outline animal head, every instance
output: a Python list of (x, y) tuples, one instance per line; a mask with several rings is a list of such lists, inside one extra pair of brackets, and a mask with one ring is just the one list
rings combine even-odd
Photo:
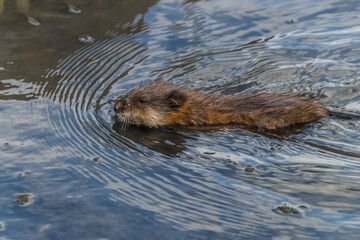
[(119, 101), (115, 103), (114, 109), (117, 114), (118, 118), (125, 126), (129, 124), (136, 125), (142, 125), (150, 127), (157, 127), (162, 125), (166, 125), (166, 119), (173, 113), (179, 110), (183, 105), (186, 100), (186, 96), (183, 94), (181, 89), (168, 83), (162, 82), (156, 82), (151, 84), (134, 89), (124, 96), (119, 99)]

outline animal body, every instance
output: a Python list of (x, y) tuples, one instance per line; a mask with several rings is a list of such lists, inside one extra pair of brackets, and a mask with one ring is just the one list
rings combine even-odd
[(125, 125), (130, 124), (150, 127), (169, 126), (176, 125), (187, 126), (191, 125), (202, 126), (237, 124), (264, 128), (270, 130), (274, 130), (298, 124), (309, 123), (317, 120), (323, 117), (329, 116), (329, 111), (325, 108), (317, 100), (295, 95), (287, 94), (271, 94), (267, 93), (253, 94), (225, 95), (220, 95), (204, 94), (196, 91), (178, 87), (166, 82), (156, 82), (134, 89), (120, 99), (114, 106), (118, 119)]

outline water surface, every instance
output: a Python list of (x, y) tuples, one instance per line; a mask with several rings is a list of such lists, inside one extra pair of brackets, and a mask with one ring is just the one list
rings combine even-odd
[(179, 86), (215, 94), (233, 94), (265, 92), (298, 94), (317, 98), (330, 110), (360, 113), (360, 34), (359, 3), (350, 1), (175, 1), (171, 0), (157, 1), (95, 1), (75, 0), (67, 4), (56, 1), (0, 1), (0, 187), (0, 238), (8, 239), (285, 239), (356, 238), (360, 233), (360, 203), (358, 182), (360, 175), (360, 121), (330, 117), (305, 126), (276, 133), (244, 128), (198, 128), (152, 129), (132, 127), (122, 132), (114, 118), (113, 105), (115, 99), (133, 88), (161, 78)]

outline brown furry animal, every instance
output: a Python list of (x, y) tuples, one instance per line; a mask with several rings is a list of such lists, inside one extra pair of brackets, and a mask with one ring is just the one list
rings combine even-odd
[(134, 89), (116, 103), (114, 108), (120, 121), (126, 126), (127, 124), (142, 125), (150, 127), (154, 127), (174, 125), (180, 125), (184, 126), (193, 125), (199, 126), (204, 125), (213, 125), (240, 124), (274, 130), (297, 124), (313, 122), (323, 117), (329, 116), (329, 111), (322, 106), (318, 101), (301, 96), (286, 94), (268, 94), (268, 93), (240, 95), (217, 95), (203, 94), (199, 92), (178, 87), (165, 82), (155, 82), (148, 85)]

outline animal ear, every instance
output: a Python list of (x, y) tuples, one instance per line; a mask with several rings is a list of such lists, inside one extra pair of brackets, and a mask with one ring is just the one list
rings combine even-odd
[(180, 92), (177, 90), (173, 90), (168, 96), (167, 98), (169, 102), (170, 107), (176, 109), (181, 107), (184, 103), (186, 99), (185, 95)]

